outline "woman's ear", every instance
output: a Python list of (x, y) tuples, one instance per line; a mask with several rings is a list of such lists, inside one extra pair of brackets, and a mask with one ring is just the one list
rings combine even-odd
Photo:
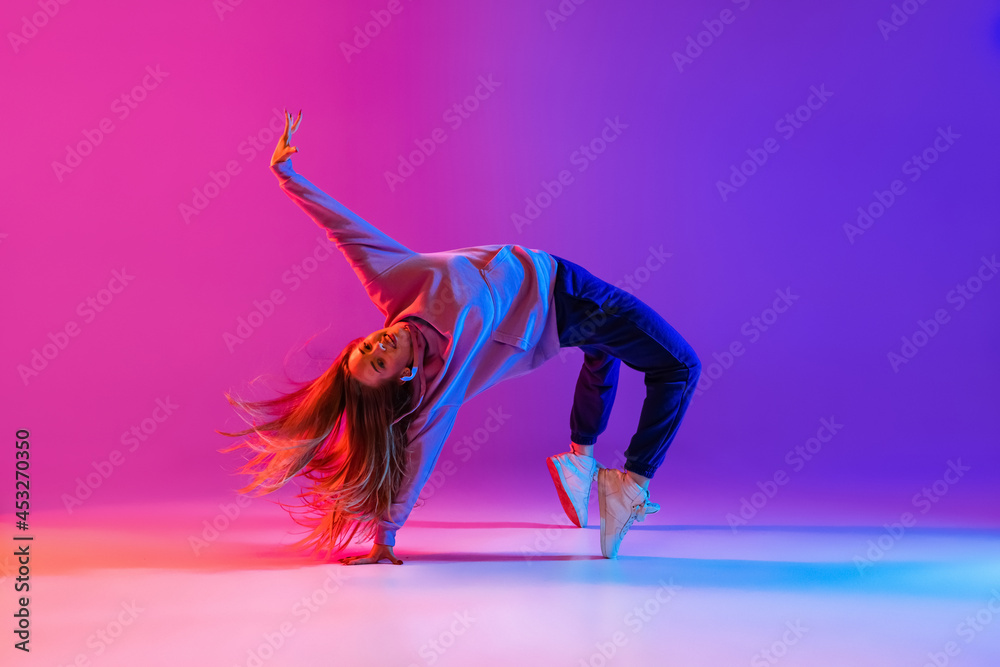
[(403, 382), (407, 382), (412, 380), (416, 377), (416, 373), (418, 369), (417, 365), (412, 367), (413, 368), (406, 369), (406, 373), (399, 379)]

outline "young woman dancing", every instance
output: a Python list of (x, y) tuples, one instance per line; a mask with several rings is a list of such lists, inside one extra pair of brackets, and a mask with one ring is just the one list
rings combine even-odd
[[(252, 403), (226, 398), (255, 418), (249, 429), (222, 435), (251, 438), (221, 451), (247, 446), (254, 455), (239, 469), (253, 478), (240, 492), (260, 495), (276, 491), (297, 474), (310, 483), (296, 496), (303, 500), (305, 521), (295, 520), (312, 531), (296, 545), (340, 551), (354, 538), (374, 540), (369, 554), (340, 559), (343, 564), (402, 562), (393, 552), (397, 531), (404, 524), (433, 469), (463, 403), (502, 380), (527, 373), (557, 354), (560, 347), (575, 346), (585, 352), (570, 415), (570, 451), (546, 459), (561, 504), (575, 526), (587, 526), (587, 507), (594, 479), (599, 487), (601, 555), (615, 559), (629, 527), (660, 507), (649, 501), (648, 484), (665, 457), (693, 394), (702, 367), (693, 349), (667, 322), (634, 296), (599, 279), (576, 264), (542, 251), (514, 245), (494, 245), (420, 254), (395, 241), (310, 183), (292, 169), (290, 138), (302, 121), (285, 111), (286, 126), (272, 156), (271, 167), (285, 193), (319, 225), (342, 252), (386, 320), (385, 327), (348, 343), (324, 373), (291, 393)], [(624, 470), (604, 468), (593, 458), (593, 446), (606, 427), (615, 396), (621, 363), (644, 373), (646, 392), (637, 429), (625, 453)]]

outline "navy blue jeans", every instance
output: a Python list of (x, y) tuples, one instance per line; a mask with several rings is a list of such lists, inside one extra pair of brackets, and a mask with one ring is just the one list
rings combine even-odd
[(644, 374), (646, 393), (637, 428), (625, 453), (625, 468), (650, 479), (661, 464), (693, 395), (701, 370), (700, 360), (690, 345), (662, 317), (633, 295), (598, 278), (576, 264), (554, 256), (558, 264), (554, 294), (560, 343), (562, 347), (579, 347), (584, 353), (584, 361), (576, 386), (570, 420), (572, 442), (583, 445), (594, 444), (606, 428), (615, 397), (621, 362)]

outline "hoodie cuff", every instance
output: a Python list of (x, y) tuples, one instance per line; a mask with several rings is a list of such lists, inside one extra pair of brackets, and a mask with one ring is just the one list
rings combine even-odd
[(374, 543), (389, 546), (395, 546), (395, 537), (396, 529), (389, 529), (380, 525), (377, 529)]
[(292, 177), (295, 173), (291, 163), (291, 157), (285, 160), (272, 165), (271, 166), (272, 172), (282, 181), (286, 180)]

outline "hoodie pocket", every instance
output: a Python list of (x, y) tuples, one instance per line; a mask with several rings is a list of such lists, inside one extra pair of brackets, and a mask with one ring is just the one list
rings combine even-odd
[(494, 306), (494, 329), (492, 333), (493, 340), (516, 347), (526, 352), (529, 348), (535, 322), (534, 303), (531, 298), (535, 280), (528, 275), (521, 261), (514, 253), (511, 244), (500, 249), (482, 270), (483, 277), (489, 287)]

